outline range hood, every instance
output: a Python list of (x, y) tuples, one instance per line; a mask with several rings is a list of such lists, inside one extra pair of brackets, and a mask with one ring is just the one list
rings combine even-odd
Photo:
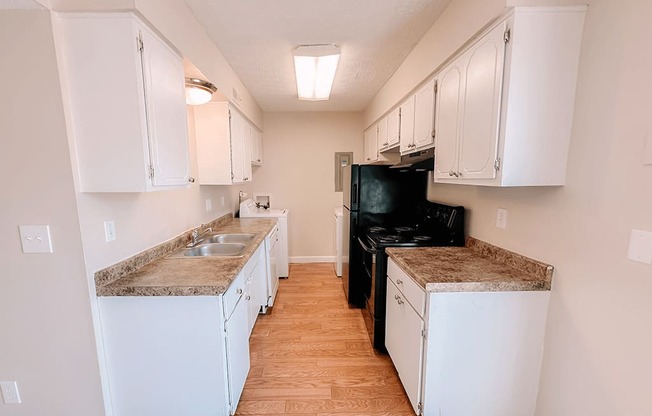
[(411, 170), (421, 171), (432, 170), (434, 169), (434, 148), (426, 150), (412, 153), (406, 155), (402, 155), (400, 161), (396, 164), (391, 166), (392, 169)]

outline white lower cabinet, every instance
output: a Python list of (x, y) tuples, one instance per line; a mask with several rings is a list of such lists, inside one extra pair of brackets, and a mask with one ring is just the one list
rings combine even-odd
[(248, 303), (243, 294), (241, 294), (232, 313), (227, 319), (225, 324), (226, 352), (227, 366), (229, 399), (231, 414), (234, 414), (242, 392), (243, 390), (250, 366), (249, 343), (250, 328), (248, 323), (249, 319), (249, 312)]
[(437, 416), (442, 415), (469, 416), (534, 416), (543, 348), (543, 343), (549, 296), (549, 291), (509, 292), (449, 292), (427, 293), (390, 258), (388, 264), (386, 336), (386, 346), (416, 414)]
[[(189, 414), (196, 416), (210, 416), (235, 414), (250, 366), (249, 342), (252, 308), (246, 297), (247, 281), (249, 280), (252, 300), (266, 296), (259, 291), (260, 281), (265, 282), (265, 248), (262, 243), (222, 296), (129, 296), (99, 297), (99, 304), (103, 346), (105, 351), (108, 382), (114, 416), (139, 416), (143, 415), (174, 416)], [(261, 308), (257, 304), (256, 313)]]
[(387, 349), (398, 372), (399, 376), (414, 410), (418, 415), (421, 401), (421, 375), (424, 339), (423, 338), (424, 321), (408, 302), (405, 296), (392, 281), (388, 280), (387, 287), (386, 332), (385, 343)]

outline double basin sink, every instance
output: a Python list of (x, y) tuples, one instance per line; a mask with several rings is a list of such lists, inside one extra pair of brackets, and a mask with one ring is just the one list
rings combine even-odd
[(186, 247), (173, 253), (170, 257), (184, 258), (185, 257), (241, 257), (246, 249), (248, 243), (252, 241), (256, 234), (242, 233), (233, 234), (223, 233), (216, 234), (208, 234), (193, 247)]

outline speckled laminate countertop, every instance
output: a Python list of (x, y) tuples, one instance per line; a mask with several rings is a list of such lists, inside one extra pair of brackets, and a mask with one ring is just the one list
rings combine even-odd
[(386, 251), (396, 264), (428, 292), (484, 292), (507, 291), (543, 291), (550, 290), (552, 280), (553, 266), (539, 262), (470, 237), (465, 247), (386, 248)]
[(178, 296), (221, 295), (226, 291), (231, 283), (276, 224), (276, 219), (260, 218), (232, 219), (229, 214), (228, 218), (221, 218), (212, 223), (213, 232), (236, 233), (252, 233), (256, 236), (248, 245), (242, 257), (195, 257), (187, 258), (169, 257), (172, 253), (186, 244), (189, 238), (189, 232), (184, 234), (117, 264), (97, 272), (95, 276), (97, 296)]

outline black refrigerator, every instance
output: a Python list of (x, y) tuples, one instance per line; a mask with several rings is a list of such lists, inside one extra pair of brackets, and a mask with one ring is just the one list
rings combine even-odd
[(359, 233), (371, 225), (389, 223), (413, 212), (416, 204), (426, 199), (427, 172), (403, 171), (386, 166), (368, 165), (354, 165), (344, 167), (343, 186), (343, 253), (348, 253), (348, 257), (343, 258), (342, 281), (347, 300), (351, 306), (361, 308), (365, 306), (362, 284), (362, 254), (357, 240)]

